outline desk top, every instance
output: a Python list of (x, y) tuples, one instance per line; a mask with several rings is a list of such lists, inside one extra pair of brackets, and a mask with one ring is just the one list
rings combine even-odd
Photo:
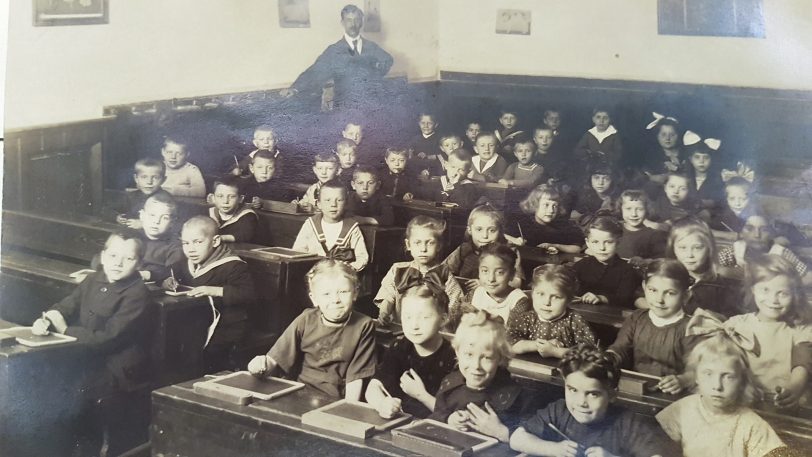
[[(301, 424), (301, 416), (308, 412), (334, 402), (335, 398), (327, 397), (309, 388), (302, 389), (270, 401), (258, 401), (246, 406), (240, 406), (196, 394), (191, 386), (196, 380), (160, 389), (153, 392), (153, 414), (159, 414), (162, 407), (171, 406), (174, 411), (184, 410), (191, 414), (196, 414), (215, 416), (223, 426), (256, 429), (283, 428), (290, 440), (297, 440), (296, 435), (314, 435), (334, 442), (335, 446), (345, 449), (350, 446), (358, 449), (359, 453), (385, 455), (413, 455), (393, 445), (390, 432), (379, 433), (363, 441), (357, 440), (325, 430), (316, 430), (307, 428)], [(517, 456), (506, 444), (501, 444), (478, 455), (487, 457)], [(163, 449), (163, 451), (176, 452), (184, 456), (183, 449)], [(168, 441), (169, 437), (163, 436), (161, 441)], [(170, 431), (163, 431), (164, 436)], [(250, 426), (242, 425), (250, 422)]]
[[(15, 359), (20, 357), (31, 356), (35, 354), (39, 357), (43, 356), (48, 357), (63, 357), (70, 353), (78, 353), (84, 345), (78, 341), (71, 341), (58, 344), (36, 347), (30, 347), (15, 342), (7, 346), (0, 347), (0, 360), (7, 359)], [(19, 327), (21, 325), (10, 322), (4, 320), (0, 320), (0, 331), (5, 328)]]

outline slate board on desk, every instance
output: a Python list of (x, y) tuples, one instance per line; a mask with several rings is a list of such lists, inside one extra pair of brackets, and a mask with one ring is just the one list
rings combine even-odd
[(16, 340), (19, 344), (30, 347), (38, 347), (61, 344), (69, 342), (76, 341), (75, 337), (52, 332), (47, 335), (34, 335), (31, 330), (31, 327), (14, 327), (0, 330), (1, 333), (15, 337)]
[(476, 433), (459, 431), (444, 423), (428, 419), (424, 419), (402, 427), (392, 430), (392, 441), (395, 446), (424, 455), (434, 457), (459, 457), (473, 455), (498, 443), (497, 439)]
[(411, 415), (404, 413), (399, 413), (391, 419), (383, 419), (371, 405), (364, 403), (345, 400), (340, 400), (302, 415), (302, 424), (323, 429), (361, 439), (366, 439), (374, 433), (387, 430), (411, 420)]
[(245, 371), (215, 377), (211, 379), (194, 383), (193, 386), (195, 393), (209, 397), (241, 405), (245, 405), (254, 400), (271, 400), (304, 387), (303, 383), (272, 377), (258, 378)]

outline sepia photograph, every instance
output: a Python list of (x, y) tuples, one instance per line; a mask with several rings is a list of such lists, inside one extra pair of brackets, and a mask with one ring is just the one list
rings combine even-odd
[(791, 457), (812, 455), (812, 6), (808, 0), (659, 0), (655, 1), (457, 0), (16, 0), (3, 5), (5, 68), (0, 256), (0, 457), (522, 456), (617, 457)]
[(526, 10), (501, 10), (497, 10), (496, 33), (505, 34), (530, 35), (531, 27), (531, 12)]

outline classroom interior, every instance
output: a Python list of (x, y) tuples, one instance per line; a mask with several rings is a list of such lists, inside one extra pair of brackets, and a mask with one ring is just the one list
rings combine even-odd
[[(193, 139), (192, 161), (202, 169), (209, 185), (250, 142), (254, 127), (267, 123), (279, 131), (280, 148), (295, 161), (307, 162), (314, 153), (333, 148), (345, 123), (358, 120), (365, 126), (364, 151), (380, 154), (387, 146), (407, 144), (417, 133), (420, 112), (435, 112), (441, 128), (463, 133), (467, 121), (479, 119), (484, 129), (496, 129), (500, 109), (516, 110), (521, 127), (529, 131), (540, 123), (545, 109), (559, 108), (566, 129), (579, 135), (590, 127), (593, 106), (608, 106), (631, 154), (642, 159), (652, 142), (645, 128), (653, 112), (664, 113), (706, 137), (719, 138), (732, 166), (743, 160), (757, 172), (760, 201), (771, 217), (792, 224), (812, 239), (812, 16), (808, 0), (763, 0), (764, 38), (673, 35), (658, 34), (658, 1), (625, 2), (529, 0), (417, 0), (379, 0), (381, 32), (362, 33), (393, 55), (386, 105), (367, 111), (321, 110), (321, 99), (295, 105), (279, 96), (342, 32), (338, 14), (346, 0), (309, 1), (309, 27), (281, 28), (277, 1), (251, 0), (232, 2), (183, 0), (111, 1), (106, 24), (41, 27), (32, 25), (35, 1), (9, 1), (0, 272), (0, 326), (27, 325), (77, 286), (72, 272), (88, 267), (110, 233), (118, 229), (107, 208), (132, 182), (132, 163), (145, 155), (158, 158), (164, 135), (180, 131)], [(333, 431), (315, 431), (300, 424), (303, 415), (330, 402), (300, 390), (273, 403), (239, 406), (197, 396), (191, 384), (202, 377), (200, 346), (210, 319), (208, 304), (155, 291), (157, 305), (151, 350), (155, 374), (128, 402), (129, 417), (118, 417), (102, 427), (117, 448), (108, 455), (265, 455), (269, 448), (291, 454), (401, 455), (387, 432), (354, 442)], [(74, 400), (81, 347), (69, 345), (38, 348), (0, 346), (0, 455), (69, 455), (77, 408)], [(264, 353), (308, 303), (303, 277), (314, 260), (269, 258), (247, 245), (234, 247), (254, 274), (259, 306), (251, 310), (251, 337), (237, 358)], [(360, 281), (368, 302), (392, 263), (408, 259), (402, 245), (405, 224), (412, 215), (429, 213), (460, 229), (449, 234), (448, 248), (461, 241), (465, 215), (434, 207), (400, 206), (393, 226), (362, 226), (371, 261)], [(259, 210), (261, 245), (290, 247), (307, 215)], [(561, 381), (542, 360), (521, 360), (510, 368), (523, 387), (545, 398), (561, 397)], [(783, 439), (803, 450), (812, 449), (812, 409), (807, 416), (762, 412)], [(644, 392), (639, 384), (619, 396), (622, 406), (649, 417), (673, 401), (664, 394)], [(626, 314), (583, 304), (580, 310), (603, 341), (612, 341)], [(529, 35), (494, 33), (498, 9), (528, 10), (533, 18)], [(521, 251), (525, 269), (562, 259), (528, 249)], [(208, 214), (204, 199), (179, 198), (182, 215)], [(503, 445), (481, 455), (516, 455)], [(392, 344), (392, 331), (380, 331), (379, 345)], [(496, 199), (517, 198), (515, 194), (495, 189)], [(104, 410), (122, 406), (114, 399), (98, 406)], [(799, 250), (809, 264), (812, 247)]]

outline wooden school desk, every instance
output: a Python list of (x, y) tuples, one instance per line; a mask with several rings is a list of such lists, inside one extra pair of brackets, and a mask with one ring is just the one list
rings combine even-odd
[[(301, 416), (305, 413), (335, 401), (307, 387), (271, 401), (259, 401), (247, 406), (240, 406), (195, 394), (192, 388), (192, 381), (154, 391), (152, 397), (151, 445), (153, 455), (184, 457), (256, 457), (274, 455), (334, 456), (338, 455), (359, 456), (391, 456), (416, 455), (392, 445), (390, 432), (375, 435), (364, 441), (354, 439), (326, 431), (306, 428), (301, 423)], [(477, 455), (488, 457), (515, 456), (506, 444), (500, 444)]]
[[(405, 259), (403, 244), (405, 229), (401, 227), (392, 227), (373, 225), (360, 225), (370, 258), (367, 266), (361, 276), (362, 286), (362, 294), (373, 294), (377, 291), (378, 285), (393, 263)], [(294, 214), (256, 210), (259, 219), (256, 242), (267, 246), (292, 247), (296, 237), (302, 226), (310, 215), (305, 213)], [(189, 216), (199, 214), (208, 215), (209, 205), (205, 200), (185, 197), (176, 197), (182, 214)]]
[[(81, 385), (86, 348), (79, 342), (69, 342), (58, 345), (33, 348), (14, 343), (9, 346), (0, 347), (0, 456), (48, 456), (63, 455), (71, 447), (73, 426), (79, 414), (80, 405), (77, 400)], [(18, 325), (5, 321), (0, 321), (0, 330)]]

